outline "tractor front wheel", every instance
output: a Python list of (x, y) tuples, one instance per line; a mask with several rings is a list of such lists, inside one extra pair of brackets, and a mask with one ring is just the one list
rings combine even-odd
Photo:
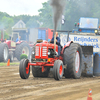
[(57, 60), (54, 62), (53, 71), (53, 75), (55, 80), (60, 80), (63, 76), (64, 67), (63, 66), (63, 62), (61, 60)]
[(27, 79), (29, 77), (30, 73), (30, 67), (28, 66), (29, 60), (27, 59), (22, 59), (20, 62), (19, 69), (20, 77), (23, 79)]

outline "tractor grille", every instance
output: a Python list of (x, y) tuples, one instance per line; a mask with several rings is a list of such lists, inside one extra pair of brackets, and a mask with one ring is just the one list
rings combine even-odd
[(47, 56), (47, 47), (45, 46), (43, 46), (42, 52), (42, 56)]
[(35, 56), (39, 56), (39, 46), (36, 46), (35, 51)]

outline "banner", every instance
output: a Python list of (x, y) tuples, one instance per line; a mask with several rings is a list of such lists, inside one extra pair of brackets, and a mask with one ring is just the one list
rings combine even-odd
[[(93, 46), (93, 52), (100, 52), (100, 36), (94, 36), (90, 35), (92, 36), (88, 35), (69, 35), (69, 41), (73, 41), (74, 43), (78, 43), (83, 46)], [(67, 42), (67, 35), (64, 34), (60, 34), (61, 44), (63, 47)]]

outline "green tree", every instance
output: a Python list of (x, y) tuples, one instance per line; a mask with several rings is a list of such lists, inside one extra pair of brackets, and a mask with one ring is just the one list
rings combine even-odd
[(39, 20), (38, 16), (33, 16), (27, 21), (26, 26), (29, 28), (35, 28), (39, 27), (39, 25), (38, 20)]
[(76, 0), (78, 1), (74, 0), (68, 0), (67, 2), (66, 0), (65, 14), (65, 24), (66, 25), (62, 26), (62, 29), (72, 30), (74, 28), (74, 24), (75, 22), (79, 22), (80, 17), (93, 17), (93, 2), (92, 1), (94, 0), (91, 0), (91, 2), (90, 4), (90, 0)]
[(18, 15), (20, 16), (15, 16), (13, 17), (14, 21), (14, 23), (16, 23), (20, 20), (23, 20), (24, 23), (27, 23), (32, 17), (33, 16), (25, 15)]
[[(12, 26), (14, 23), (13, 19), (8, 17), (4, 16), (1, 21), (1, 23), (4, 29), (5, 28), (9, 28), (7, 27)], [(9, 25), (10, 26), (8, 26), (8, 25)]]
[(50, 5), (49, 1), (41, 4), (44, 5), (42, 6), (44, 7), (39, 10), (39, 14), (40, 20), (38, 21), (42, 22), (43, 22), (43, 23), (42, 27), (53, 28), (53, 20), (52, 7)]
[(6, 30), (6, 33), (11, 34), (12, 32), (12, 27), (14, 24), (14, 20), (11, 18), (4, 16), (1, 21), (1, 24), (2, 28)]
[(12, 17), (8, 14), (4, 12), (0, 12), (0, 22), (2, 18), (2, 17), (7, 16), (5, 17), (10, 17), (10, 18)]
[[(79, 22), (80, 17), (96, 17), (100, 19), (100, 8), (99, 3), (100, 5), (100, 0), (95, 0), (97, 1), (91, 0), (66, 0), (66, 6), (64, 11), (65, 19), (65, 24), (63, 25), (62, 26), (60, 21), (60, 25), (58, 25), (59, 27), (58, 28), (65, 30), (72, 30), (74, 28), (74, 24), (75, 22)], [(43, 4), (43, 8), (42, 8), (39, 10), (40, 14), (39, 13), (40, 19), (40, 21), (43, 22), (43, 26), (42, 27), (54, 28), (53, 27), (53, 20), (52, 9), (49, 3), (49, 1), (48, 1), (44, 3)]]
[(95, 0), (97, 1), (93, 2), (93, 7), (92, 11), (93, 13), (93, 17), (95, 17), (99, 18), (100, 21), (100, 0)]

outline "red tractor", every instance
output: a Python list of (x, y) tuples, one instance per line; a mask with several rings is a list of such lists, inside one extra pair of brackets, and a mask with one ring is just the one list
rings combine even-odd
[(9, 56), (10, 54), (8, 49), (8, 45), (4, 42), (7, 40), (4, 40), (4, 30), (2, 29), (0, 29), (1, 36), (0, 43), (0, 62), (5, 62), (9, 59), (7, 58), (11, 56)]
[(55, 80), (59, 80), (61, 79), (63, 75), (67, 78), (68, 77), (77, 78), (75, 79), (80, 78), (82, 71), (82, 49), (80, 45), (76, 43), (74, 43), (71, 41), (67, 42), (65, 46), (63, 47), (62, 48), (60, 56), (56, 55), (58, 54), (58, 45), (55, 46), (56, 48), (54, 51), (54, 44), (50, 43), (46, 41), (38, 41), (33, 49), (31, 57), (31, 62), (27, 59), (22, 59), (20, 63), (19, 68), (20, 77), (23, 79), (27, 79), (29, 77), (30, 73), (30, 66), (32, 66), (32, 73), (34, 77), (47, 77), (49, 72), (50, 68), (53, 68), (53, 75)]
[(9, 58), (12, 63), (13, 60), (15, 56), (20, 62), (20, 58), (21, 54), (26, 54), (28, 58), (30, 58), (31, 50), (31, 49), (28, 43), (24, 41), (20, 41), (16, 42), (12, 41), (12, 39), (6, 40), (4, 40), (4, 30), (1, 30), (1, 34), (0, 45), (0, 62), (7, 62)]

